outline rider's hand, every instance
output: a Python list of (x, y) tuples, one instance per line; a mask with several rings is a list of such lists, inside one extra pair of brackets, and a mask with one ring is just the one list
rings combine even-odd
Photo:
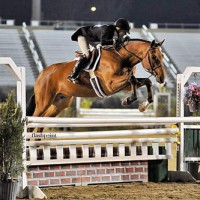
[(117, 48), (118, 47), (122, 44), (122, 39), (121, 38), (117, 38), (113, 40), (113, 46)]

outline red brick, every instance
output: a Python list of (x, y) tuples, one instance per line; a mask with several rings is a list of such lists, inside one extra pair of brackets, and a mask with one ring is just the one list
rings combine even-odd
[(66, 171), (66, 176), (76, 176), (76, 171), (68, 170), (70, 171)]
[(38, 186), (38, 181), (37, 180), (33, 180), (29, 181), (28, 179), (27, 185), (33, 186), (32, 185)]
[(91, 164), (87, 163), (81, 163), (83, 164), (79, 164), (79, 168), (90, 168), (91, 166)]
[(124, 173), (125, 169), (123, 168), (116, 168), (116, 173)]
[(135, 172), (144, 172), (144, 168), (142, 167), (135, 167)]
[(126, 168), (125, 169), (126, 173), (132, 173), (136, 170), (135, 169), (134, 167), (128, 167)]
[(82, 177), (82, 182), (86, 182), (89, 183), (90, 181), (90, 177)]
[(113, 168), (111, 169), (106, 169), (106, 174), (113, 174), (114, 173), (114, 169)]
[(62, 179), (61, 180), (61, 184), (70, 184), (71, 183), (71, 179), (69, 178), (64, 178)]
[(130, 177), (127, 173), (126, 175), (122, 174), (121, 176), (122, 180), (126, 180), (126, 181), (130, 180)]
[(71, 167), (71, 165), (61, 165), (61, 169), (70, 169)]
[(91, 170), (87, 170), (87, 175), (91, 175), (96, 174), (96, 171), (93, 169), (89, 169)]
[(60, 170), (60, 165), (51, 165), (50, 168), (50, 170)]
[(71, 167), (73, 169), (81, 168), (81, 165), (79, 164), (72, 164)]
[(39, 170), (49, 170), (50, 168), (50, 166), (39, 166)]
[(81, 183), (81, 177), (75, 177), (77, 178), (72, 178), (72, 183)]
[(43, 178), (44, 176), (43, 172), (34, 172), (33, 174), (33, 178)]
[(140, 165), (148, 165), (148, 161), (140, 161)]
[(54, 185), (57, 184), (57, 185), (60, 184), (60, 179), (50, 179), (50, 184)]
[(121, 162), (121, 166), (129, 166), (130, 164), (130, 162), (128, 161), (126, 162)]
[(132, 174), (131, 176), (131, 180), (133, 180), (138, 181), (139, 179), (139, 174)]
[(100, 167), (100, 163), (93, 163), (92, 162), (91, 167)]
[(39, 170), (38, 166), (30, 166), (26, 169), (29, 171), (38, 171)]
[(97, 169), (97, 174), (105, 174), (106, 170), (107, 169)]
[(100, 176), (92, 176), (91, 180), (92, 178), (92, 182), (100, 182), (101, 181)]
[(130, 164), (133, 165), (140, 165), (141, 162), (133, 161), (131, 161)]
[(78, 176), (81, 175), (86, 175), (86, 170), (84, 169), (85, 170), (81, 169), (79, 170), (77, 170), (77, 174)]
[(119, 162), (115, 162), (111, 163), (111, 166), (121, 166), (121, 163)]
[(110, 181), (111, 177), (109, 176), (102, 176), (102, 181)]
[(147, 174), (140, 174), (140, 179), (146, 179), (147, 181), (148, 177)]
[(110, 167), (111, 165), (111, 163), (102, 163), (101, 166), (104, 167)]
[(90, 164), (86, 164), (88, 163), (84, 164), (73, 164), (72, 167), (73, 169), (80, 168), (90, 168)]
[(60, 172), (55, 172), (55, 176), (65, 176), (66, 172), (65, 174), (65, 171), (58, 171)]
[(55, 173), (51, 171), (52, 172), (47, 172), (43, 173), (45, 174), (45, 177), (54, 177)]
[(111, 177), (111, 181), (120, 181), (120, 175), (114, 175), (112, 176)]
[(39, 185), (49, 185), (49, 180), (39, 180)]

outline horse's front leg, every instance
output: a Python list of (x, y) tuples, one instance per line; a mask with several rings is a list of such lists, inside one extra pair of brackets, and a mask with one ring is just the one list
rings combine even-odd
[(129, 81), (131, 88), (131, 96), (128, 97), (122, 100), (121, 105), (124, 106), (130, 105), (131, 103), (137, 100), (137, 92), (136, 94), (137, 84), (138, 82), (136, 78), (134, 77), (136, 76), (131, 76), (129, 80)]
[(139, 84), (137, 84), (137, 86), (138, 88), (145, 85), (147, 89), (148, 95), (147, 100), (139, 104), (139, 105), (138, 109), (142, 112), (144, 112), (153, 101), (153, 96), (152, 87), (152, 83), (150, 79), (146, 78), (139, 78), (137, 79)]

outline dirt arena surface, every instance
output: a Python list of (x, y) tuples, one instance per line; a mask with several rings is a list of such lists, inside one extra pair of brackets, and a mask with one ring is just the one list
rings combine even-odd
[(55, 200), (130, 200), (134, 199), (139, 200), (165, 200), (169, 199), (194, 200), (200, 199), (200, 183), (195, 184), (189, 183), (154, 183), (148, 182), (150, 183), (129, 183), (107, 184), (98, 185), (82, 186), (70, 186), (60, 187), (42, 188), (42, 191), (47, 195), (48, 199)]

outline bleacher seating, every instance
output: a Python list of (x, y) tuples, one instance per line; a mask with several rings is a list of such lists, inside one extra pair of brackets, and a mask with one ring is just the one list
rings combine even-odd
[(79, 50), (78, 43), (71, 41), (71, 35), (72, 35), (74, 31), (56, 30), (33, 30), (33, 34), (35, 38), (35, 40), (41, 52), (43, 58), (47, 66), (56, 63), (60, 62), (64, 62), (73, 60), (75, 56), (74, 52), (78, 50)]
[[(0, 29), (0, 57), (11, 57), (17, 66), (22, 66), (26, 68), (26, 82), (27, 86), (33, 86), (35, 80), (35, 76), (31, 68), (33, 64), (32, 59), (28, 56), (29, 50), (24, 47), (22, 40), (21, 40), (19, 31), (16, 29)], [(9, 69), (3, 65), (0, 65), (0, 86), (11, 86), (16, 85), (16, 82), (9, 71)]]

